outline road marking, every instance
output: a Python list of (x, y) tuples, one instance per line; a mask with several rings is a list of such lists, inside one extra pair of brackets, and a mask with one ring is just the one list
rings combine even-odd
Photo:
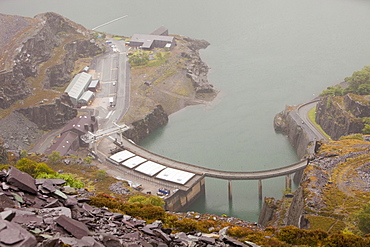
[(106, 119), (107, 119), (116, 111), (111, 111), (107, 114)]

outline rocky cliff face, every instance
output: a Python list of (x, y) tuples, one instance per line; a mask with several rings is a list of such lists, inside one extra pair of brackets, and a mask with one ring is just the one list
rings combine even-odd
[(68, 123), (68, 121), (72, 119), (77, 116), (77, 110), (73, 106), (68, 96), (62, 94), (61, 98), (55, 100), (55, 102), (48, 104), (44, 104), (32, 107), (21, 109), (17, 111), (21, 113), (25, 116), (31, 121), (37, 124), (38, 127), (44, 130), (56, 129), (61, 127)]
[(337, 97), (329, 96), (323, 97), (318, 104), (316, 110), (316, 121), (323, 129), (334, 140), (338, 140), (342, 136), (348, 135), (354, 133), (362, 133), (362, 130), (364, 127), (361, 117), (370, 116), (370, 107), (363, 103), (357, 100), (355, 95), (348, 94), (348, 95), (342, 97), (338, 96)]
[(61, 87), (72, 80), (72, 76), (71, 73), (74, 68), (75, 62), (78, 58), (93, 57), (101, 53), (103, 51), (95, 44), (94, 40), (76, 40), (72, 42), (65, 45), (64, 48), (67, 52), (62, 61), (56, 65), (47, 69), (46, 73), (48, 78), (49, 79), (45, 80), (44, 87), (48, 88), (53, 87)]
[(187, 37), (184, 37), (184, 40), (187, 42), (188, 46), (192, 52), (181, 52), (181, 56), (188, 59), (186, 63), (187, 72), (186, 76), (192, 80), (196, 93), (214, 93), (213, 85), (208, 82), (207, 73), (208, 75), (209, 68), (201, 59), (199, 53), (199, 49), (205, 49), (211, 44), (204, 40), (199, 40), (191, 39)]
[[(89, 32), (81, 26), (61, 16), (54, 13), (46, 13), (37, 16), (30, 21), (26, 23), (22, 17), (14, 18), (19, 25), (15, 24), (9, 28), (13, 28), (16, 31), (23, 30), (24, 34), (10, 35), (2, 34), (0, 39), (5, 49), (12, 48), (18, 51), (14, 54), (10, 54), (7, 50), (1, 52), (4, 57), (2, 69), (0, 72), (0, 108), (7, 108), (13, 103), (28, 96), (32, 90), (26, 81), (30, 77), (40, 76), (39, 66), (41, 63), (46, 64), (50, 64), (50, 68), (48, 72), (49, 78), (44, 78), (43, 82), (47, 85), (60, 85), (68, 82), (70, 78), (65, 75), (70, 73), (73, 66), (73, 62), (80, 56), (86, 56), (90, 54), (96, 54), (99, 50), (98, 46), (93, 45), (85, 46), (90, 39)], [(52, 58), (58, 59), (63, 57), (63, 54), (55, 54), (55, 49), (62, 44), (67, 54), (60, 64), (56, 61)], [(0, 22), (12, 18), (5, 15), (0, 15)], [(91, 46), (95, 47), (91, 52)], [(27, 24), (32, 22), (32, 25)]]
[(132, 128), (123, 133), (126, 138), (127, 138), (132, 140), (137, 143), (141, 140), (148, 136), (152, 132), (160, 127), (164, 125), (168, 122), (168, 116), (164, 111), (161, 105), (157, 105), (157, 107), (150, 113), (146, 115), (143, 119), (136, 121), (131, 124)]

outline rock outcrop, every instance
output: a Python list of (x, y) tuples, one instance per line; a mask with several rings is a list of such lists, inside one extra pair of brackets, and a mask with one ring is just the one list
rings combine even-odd
[(360, 101), (361, 96), (357, 96), (352, 94), (348, 94), (345, 96), (326, 96), (321, 99), (318, 104), (316, 108), (316, 121), (323, 129), (334, 140), (338, 140), (342, 136), (343, 136), (355, 133), (361, 133), (364, 126), (363, 122), (361, 118), (370, 116), (370, 108), (368, 103), (363, 97)]
[[(37, 16), (33, 19), (4, 15), (0, 15), (0, 22), (6, 22), (8, 18), (13, 19), (17, 22), (9, 27), (14, 30), (15, 34), (11, 35), (6, 32), (0, 34), (1, 45), (5, 48), (2, 54), (2, 62), (0, 72), (0, 108), (7, 108), (13, 103), (18, 100), (26, 98), (33, 91), (27, 82), (27, 78), (39, 76), (39, 66), (41, 63), (46, 64), (51, 64), (46, 74), (50, 76), (41, 82), (47, 86), (60, 86), (68, 82), (70, 78), (68, 75), (73, 67), (73, 62), (79, 57), (84, 57), (88, 55), (94, 55), (100, 52), (100, 48), (94, 44), (88, 45), (91, 39), (88, 30), (77, 24), (55, 13), (46, 13)], [(63, 53), (68, 53), (63, 60), (63, 54), (55, 54), (55, 48), (63, 45), (62, 49), (66, 49)], [(53, 58), (60, 57), (64, 62), (52, 61)], [(7, 49), (13, 48), (16, 53), (10, 53)]]
[(192, 53), (188, 52), (181, 52), (181, 56), (188, 59), (186, 63), (187, 72), (186, 76), (192, 80), (196, 93), (214, 93), (213, 85), (209, 83), (207, 76), (209, 68), (201, 59), (199, 55), (199, 49), (205, 49), (211, 44), (204, 40), (197, 40), (186, 37), (184, 39), (187, 43)]
[(55, 99), (55, 102), (51, 103), (46, 103), (31, 107), (19, 109), (18, 112), (21, 113), (31, 121), (35, 123), (39, 128), (45, 130), (49, 130), (59, 128), (63, 126), (68, 123), (68, 121), (72, 119), (77, 116), (77, 110), (73, 106), (70, 99), (67, 95), (63, 95), (59, 98)]
[(161, 105), (157, 105), (157, 107), (150, 113), (146, 115), (143, 119), (133, 122), (130, 129), (124, 132), (124, 136), (127, 138), (132, 140), (137, 143), (138, 142), (146, 137), (155, 130), (164, 125), (168, 122), (168, 116), (164, 111)]

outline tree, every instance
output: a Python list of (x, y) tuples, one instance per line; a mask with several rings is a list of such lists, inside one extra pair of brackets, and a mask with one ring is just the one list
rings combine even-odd
[(61, 156), (59, 153), (60, 152), (55, 151), (51, 151), (53, 152), (48, 156), (48, 162), (51, 164), (56, 164), (60, 162), (62, 157)]
[(351, 77), (346, 77), (345, 80), (348, 84), (351, 89), (352, 89), (354, 93), (361, 94), (369, 94), (369, 86), (366, 84), (370, 84), (370, 66), (365, 66), (362, 70), (354, 72)]
[(329, 87), (320, 94), (320, 96), (324, 96), (328, 95), (335, 96), (340, 96), (344, 95), (344, 89), (340, 86), (342, 85), (337, 85), (333, 87)]

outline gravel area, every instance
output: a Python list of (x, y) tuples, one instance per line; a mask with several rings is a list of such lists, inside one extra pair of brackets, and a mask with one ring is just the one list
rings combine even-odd
[(4, 147), (9, 150), (27, 150), (30, 148), (31, 144), (36, 142), (43, 135), (43, 131), (39, 130), (36, 124), (30, 121), (21, 114), (16, 112), (13, 112), (6, 117), (7, 118), (0, 119), (0, 136), (4, 142)]

